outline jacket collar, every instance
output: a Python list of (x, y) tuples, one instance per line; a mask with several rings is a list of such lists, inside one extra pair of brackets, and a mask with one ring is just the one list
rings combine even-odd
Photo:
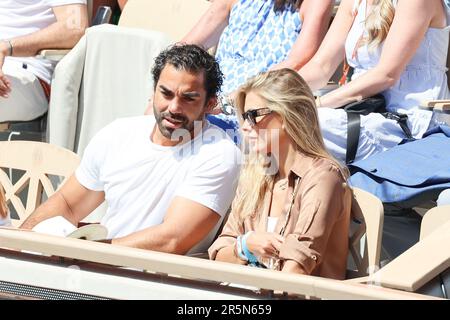
[(298, 152), (297, 151), (295, 161), (290, 171), (289, 176), (289, 180), (291, 183), (291, 179), (296, 179), (294, 178), (299, 177), (301, 178), (306, 175), (306, 173), (310, 170), (315, 159), (311, 157), (307, 156), (304, 155)]

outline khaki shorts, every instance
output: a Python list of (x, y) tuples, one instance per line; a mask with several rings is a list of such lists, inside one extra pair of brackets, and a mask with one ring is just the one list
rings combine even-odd
[(48, 102), (43, 89), (37, 77), (32, 73), (17, 63), (11, 63), (6, 60), (2, 70), (9, 79), (11, 83), (11, 91), (8, 98), (0, 97), (0, 122), (17, 121), (27, 121), (35, 119), (44, 114), (48, 109)]

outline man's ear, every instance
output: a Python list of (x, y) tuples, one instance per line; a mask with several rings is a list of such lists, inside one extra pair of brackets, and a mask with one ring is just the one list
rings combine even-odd
[(216, 95), (208, 100), (207, 105), (206, 103), (205, 113), (208, 114), (214, 113), (213, 111), (218, 105), (218, 99)]
[(152, 115), (153, 113), (153, 95), (149, 98), (147, 107), (144, 113), (146, 115)]

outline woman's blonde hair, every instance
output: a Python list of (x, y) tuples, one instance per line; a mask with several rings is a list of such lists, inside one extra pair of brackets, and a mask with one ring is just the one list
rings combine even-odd
[[(248, 82), (238, 89), (235, 102), (239, 113), (243, 114), (246, 97), (250, 92), (256, 94), (266, 102), (268, 108), (281, 117), (285, 131), (295, 145), (299, 153), (315, 158), (325, 158), (331, 160), (340, 168), (340, 164), (328, 152), (325, 147), (318, 120), (318, 115), (313, 94), (303, 78), (296, 72), (290, 69), (282, 69), (259, 74), (252, 78)], [(265, 161), (261, 155), (250, 152), (242, 168), (237, 195), (233, 204), (233, 210), (237, 210), (242, 219), (257, 212), (264, 199), (265, 194), (274, 181), (275, 176), (267, 173)]]
[(394, 18), (395, 12), (394, 0), (374, 0), (373, 5), (373, 9), (370, 13), (366, 19), (365, 23), (366, 29), (368, 33), (368, 38), (364, 41), (370, 48), (374, 48), (378, 46), (385, 40), (387, 36)]
[(5, 196), (4, 191), (2, 186), (0, 184), (0, 218), (4, 218), (7, 216), (8, 208), (7, 208)]

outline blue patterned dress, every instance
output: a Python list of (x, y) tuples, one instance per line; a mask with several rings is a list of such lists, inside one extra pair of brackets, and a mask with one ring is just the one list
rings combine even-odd
[(283, 11), (273, 12), (274, 0), (239, 0), (233, 7), (230, 14), (229, 23), (221, 35), (216, 56), (225, 77), (222, 93), (228, 94), (235, 90), (249, 78), (259, 72), (268, 70), (271, 66), (285, 60), (298, 36), (302, 25), (298, 11), (287, 8)]
[[(286, 59), (300, 32), (302, 23), (299, 12), (289, 7), (283, 10), (274, 12), (274, 0), (239, 0), (233, 7), (230, 14), (229, 23), (221, 35), (216, 56), (224, 76), (224, 83), (222, 87), (222, 92), (227, 95), (234, 91), (248, 79), (259, 72), (266, 71), (272, 66)], [(237, 126), (236, 118), (221, 115), (217, 117), (208, 117), (211, 122), (225, 129), (230, 129)]]

